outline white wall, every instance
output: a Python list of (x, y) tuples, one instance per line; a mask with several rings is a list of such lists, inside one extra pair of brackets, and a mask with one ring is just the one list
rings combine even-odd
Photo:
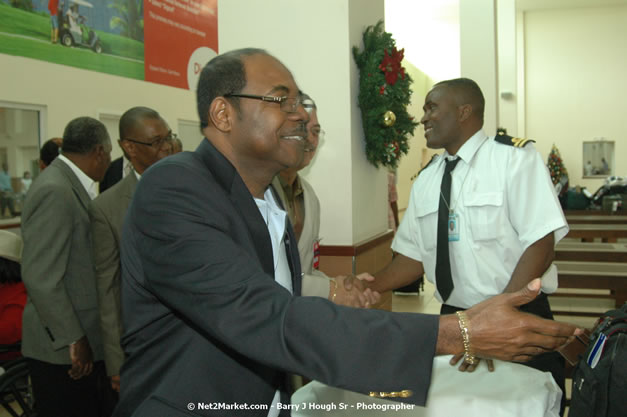
[(627, 96), (627, 78), (624, 73), (627, 66), (627, 6), (610, 6), (606, 7), (532, 11), (525, 13), (524, 24), (525, 29), (526, 119), (526, 136), (537, 140), (536, 147), (546, 159), (553, 143), (558, 147), (568, 170), (571, 186), (577, 184), (586, 186), (592, 193), (602, 185), (602, 179), (582, 179), (582, 141), (588, 141), (600, 136), (615, 141), (616, 175), (627, 175), (627, 118), (624, 113), (624, 103)]
[[(413, 80), (411, 102), (408, 108), (409, 114), (419, 121), (424, 113), (422, 109), (426, 95), (435, 82), (460, 77), (460, 39), (459, 16), (459, 0), (441, 0), (437, 2), (430, 0), (385, 0), (385, 23), (386, 31), (390, 32), (396, 41), (397, 47), (405, 49), (405, 59), (402, 64)], [(397, 203), (401, 216), (407, 207), (414, 176), (430, 159), (433, 154), (442, 151), (427, 149), (422, 126), (420, 125), (414, 130), (414, 136), (409, 139), (409, 153), (402, 157), (397, 172), (397, 187), (398, 199)]]
[(484, 129), (489, 136), (495, 134), (498, 122), (498, 114), (497, 47), (496, 38), (497, 34), (496, 23), (496, 0), (460, 0), (459, 8), (460, 22), (460, 52), (461, 76), (473, 79), (481, 88), (485, 98)]
[[(351, 245), (387, 229), (387, 187), (385, 170), (377, 170), (366, 162), (360, 116), (357, 104), (357, 69), (352, 57), (351, 46), (361, 43), (361, 35), (366, 26), (375, 23), (383, 17), (383, 0), (277, 0), (261, 2), (246, 0), (220, 0), (218, 6), (219, 48), (221, 52), (244, 47), (258, 47), (266, 49), (282, 61), (292, 72), (299, 87), (315, 99), (319, 108), (318, 115), (326, 135), (310, 168), (304, 171), (304, 175), (315, 189), (322, 205), (321, 231), (322, 245)], [(275, 23), (280, 30), (271, 29)]]
[[(47, 111), (46, 138), (42, 138), (42, 142), (51, 137), (61, 137), (66, 124), (74, 118), (81, 116), (99, 117), (100, 113), (120, 114), (134, 106), (147, 106), (155, 109), (163, 116), (173, 129), (176, 129), (178, 119), (198, 120), (195, 107), (195, 95), (189, 91), (121, 77), (46, 62), (33, 59), (0, 54), (0, 99), (17, 103), (43, 105)], [(198, 145), (198, 141), (183, 144), (186, 149), (194, 149)], [(114, 145), (113, 157), (121, 156), (121, 152), (118, 146)], [(118, 140), (117, 134), (111, 140)]]

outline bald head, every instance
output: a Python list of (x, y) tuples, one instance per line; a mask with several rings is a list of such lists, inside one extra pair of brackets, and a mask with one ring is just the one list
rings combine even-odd
[(125, 139), (132, 133), (129, 133), (138, 126), (143, 119), (160, 119), (161, 117), (158, 112), (150, 108), (138, 106), (130, 109), (125, 112), (120, 119), (119, 126), (119, 131), (120, 139)]

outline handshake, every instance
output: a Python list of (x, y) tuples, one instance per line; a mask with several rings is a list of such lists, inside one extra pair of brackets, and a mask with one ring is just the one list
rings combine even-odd
[(380, 300), (380, 294), (376, 291), (371, 290), (367, 285), (367, 282), (371, 282), (375, 279), (370, 273), (363, 273), (356, 276), (352, 275), (346, 276), (338, 276), (334, 278), (330, 278), (330, 287), (328, 299), (337, 304), (351, 307), (366, 308), (370, 308)]

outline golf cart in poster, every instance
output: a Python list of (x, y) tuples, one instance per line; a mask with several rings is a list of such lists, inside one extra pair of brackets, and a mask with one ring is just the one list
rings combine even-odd
[(96, 53), (102, 53), (102, 46), (98, 35), (90, 28), (85, 23), (87, 18), (79, 14), (78, 9), (79, 5), (91, 8), (93, 8), (92, 4), (84, 0), (70, 0), (70, 8), (63, 16), (63, 24), (59, 31), (59, 38), (62, 44), (67, 47), (76, 46), (80, 46), (92, 49)]

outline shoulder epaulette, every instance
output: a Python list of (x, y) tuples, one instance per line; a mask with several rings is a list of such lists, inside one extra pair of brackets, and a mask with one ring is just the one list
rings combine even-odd
[(422, 168), (413, 176), (410, 179), (410, 181), (412, 181), (418, 177), (422, 171), (426, 169), (439, 155), (440, 154), (434, 154), (428, 163)]
[(520, 148), (524, 147), (529, 143), (535, 143), (535, 141), (530, 139), (516, 138), (512, 137), (508, 135), (496, 135), (494, 140), (499, 143)]

